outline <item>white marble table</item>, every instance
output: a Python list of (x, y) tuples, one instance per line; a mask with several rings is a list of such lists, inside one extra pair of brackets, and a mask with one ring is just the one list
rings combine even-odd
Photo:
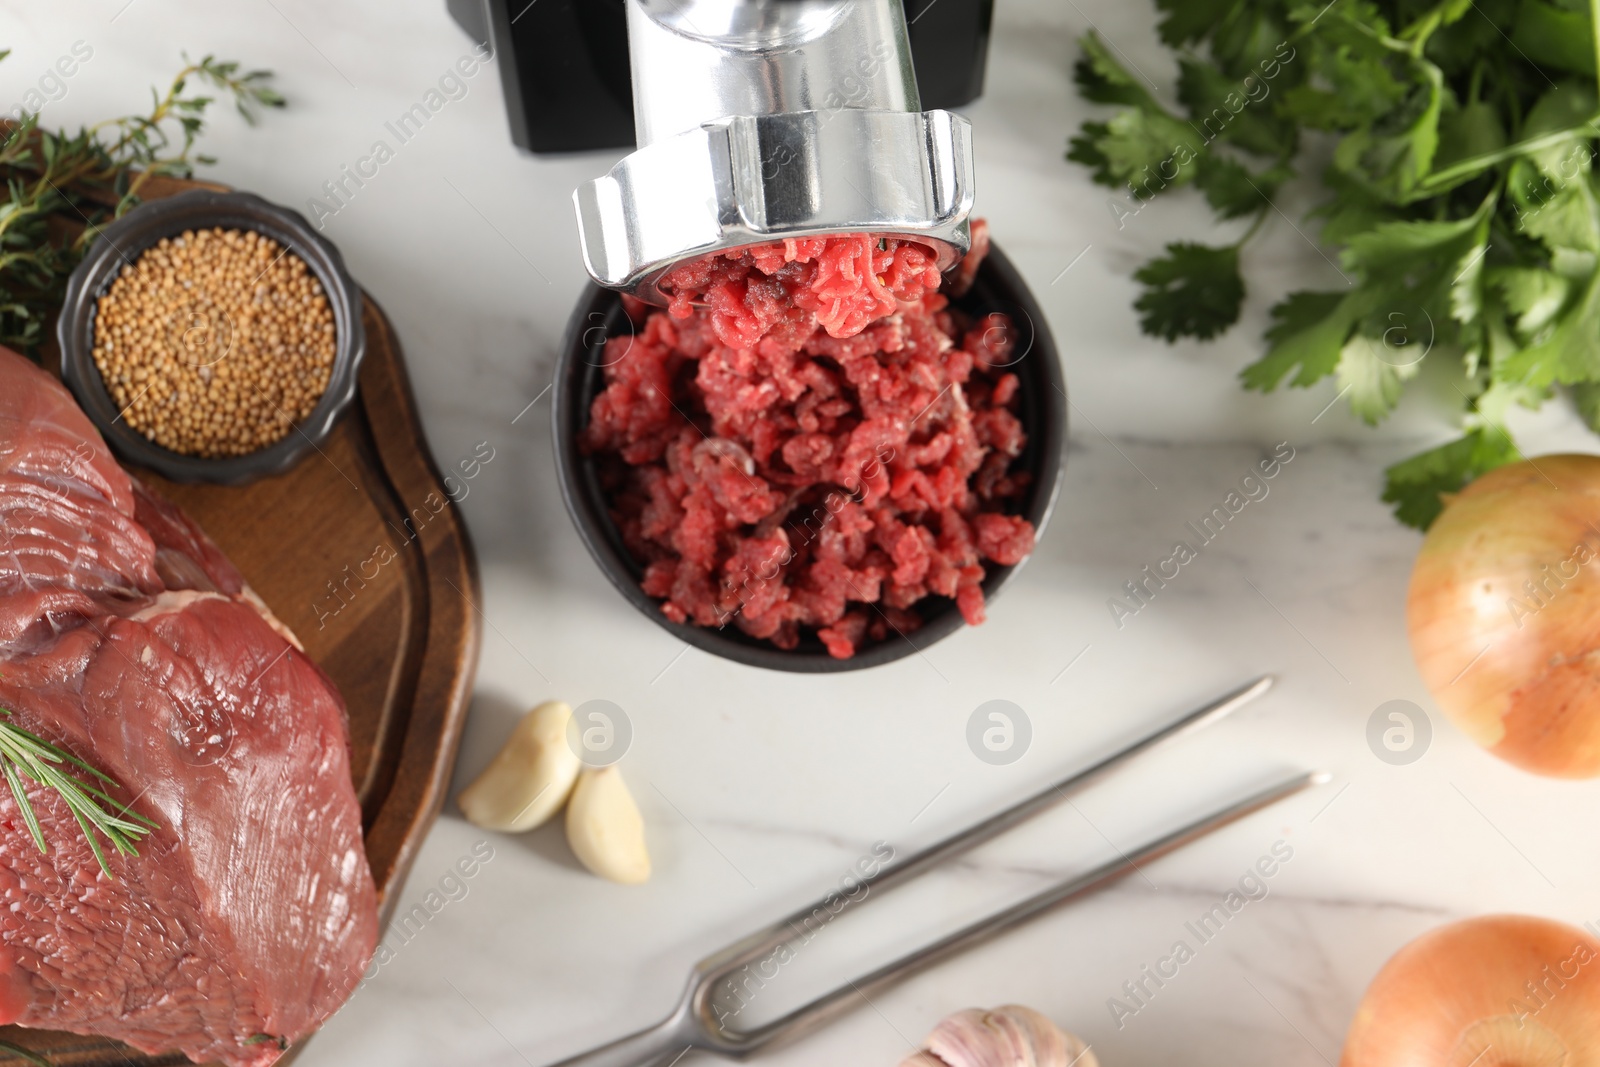
[[(1160, 201), (1118, 230), (1103, 191), (1061, 158), (1066, 138), (1089, 112), (1069, 83), (1076, 38), (1093, 22), (1170, 92), (1173, 76), (1143, 2), (1000, 0), (986, 96), (974, 107), (980, 210), (1037, 291), (1063, 350), (1074, 416), (1062, 502), (1035, 558), (986, 623), (882, 670), (817, 678), (764, 674), (685, 649), (617, 597), (579, 544), (555, 489), (548, 420), (547, 388), (564, 321), (583, 283), (568, 193), (613, 157), (529, 158), (510, 146), (495, 72), (479, 73), (325, 225), (358, 279), (387, 307), (404, 342), (431, 446), (446, 466), (487, 440), (496, 452), (462, 502), (480, 553), (487, 620), (481, 674), (458, 769), (463, 782), (484, 765), (518, 712), (546, 697), (613, 700), (628, 711), (636, 735), (624, 766), (646, 817), (657, 873), (647, 888), (615, 888), (579, 870), (555, 825), (522, 837), (492, 837), (493, 858), (416, 935), (387, 934), (394, 956), (310, 1046), (302, 1065), (541, 1064), (652, 1021), (670, 1007), (689, 962), (726, 939), (829, 888), (879, 839), (907, 850), (1003, 804), (1147, 723), (1266, 670), (1282, 685), (1246, 712), (930, 880), (830, 927), (749, 1011), (759, 1015), (1123, 848), (1178, 815), (1294, 767), (1325, 766), (1335, 782), (1240, 824), (1101, 893), (876, 997), (823, 1034), (762, 1057), (759, 1063), (892, 1065), (946, 1012), (969, 1005), (1028, 1002), (1091, 1041), (1106, 1067), (1279, 1067), (1332, 1062), (1365, 982), (1400, 943), (1449, 917), (1516, 909), (1578, 922), (1600, 919), (1600, 863), (1572, 811), (1600, 799), (1600, 786), (1539, 781), (1485, 756), (1439, 718), (1410, 661), (1401, 614), (1417, 539), (1377, 502), (1383, 466), (1449, 434), (1449, 385), (1425, 374), (1395, 419), (1374, 432), (1334, 405), (1332, 384), (1265, 398), (1240, 392), (1234, 374), (1255, 355), (1267, 306), (1289, 287), (1338, 283), (1324, 258), (1282, 218), (1247, 253), (1252, 290), (1243, 324), (1218, 345), (1165, 345), (1138, 334), (1128, 273), (1167, 241), (1213, 233), (1197, 196)], [(437, 2), (10, 0), (1, 6), (4, 99), (15, 100), (77, 39), (94, 51), (44, 113), (53, 125), (93, 120), (140, 103), (144, 85), (169, 78), (184, 47), (274, 68), (291, 105), (252, 130), (224, 112), (206, 138), (220, 179), (301, 208), (471, 47)], [(1280, 441), (1295, 452), (1270, 489), (1120, 630), (1105, 603)], [(1132, 1015), (1108, 1009), (1187, 929), (1278, 841), (1294, 850), (1253, 901)], [(1022, 705), (1035, 727), (1030, 751), (1010, 767), (980, 763), (964, 743), (967, 716), (991, 698)], [(1389, 699), (1415, 700), (1434, 717), (1432, 748), (1414, 765), (1388, 766), (1366, 744), (1368, 716)], [(400, 906), (417, 904), (485, 837), (449, 807), (424, 847)], [(1570, 413), (1557, 405), (1518, 428), (1530, 452), (1594, 446)]]

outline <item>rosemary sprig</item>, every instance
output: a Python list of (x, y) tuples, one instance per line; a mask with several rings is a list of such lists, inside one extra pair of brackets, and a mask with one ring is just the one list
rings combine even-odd
[[(191, 178), (195, 164), (211, 164), (215, 159), (193, 151), (207, 109), (216, 98), (192, 91), (196, 83), (212, 86), (231, 98), (247, 122), (254, 122), (257, 107), (283, 107), (284, 99), (267, 84), (271, 71), (243, 71), (236, 61), (219, 61), (209, 54), (197, 62), (188, 61), (163, 94), (153, 89), (150, 113), (110, 119), (80, 129), (75, 135), (39, 129), (37, 114), (27, 113), (9, 127), (0, 146), (0, 174), (5, 180), (5, 195), (0, 200), (0, 344), (32, 351), (42, 341), (44, 325), (63, 297), (66, 278), (107, 221), (120, 217), (140, 202), (140, 191), (152, 176)], [(60, 240), (48, 220), (57, 214), (86, 226), (76, 238)], [(114, 207), (108, 210), (100, 201), (114, 198)], [(0, 60), (10, 53), (0, 49)]]
[[(116, 790), (123, 787), (113, 778), (11, 721), (11, 711), (0, 707), (0, 769), (34, 841), (43, 854), (49, 850), (22, 781), (23, 777), (56, 791), (63, 797), (85, 836), (103, 872), (112, 876), (95, 831), (108, 840), (119, 854), (137, 855), (136, 842), (160, 824), (130, 810), (130, 805), (119, 803), (96, 784), (96, 780)], [(72, 767), (91, 777), (77, 774)]]

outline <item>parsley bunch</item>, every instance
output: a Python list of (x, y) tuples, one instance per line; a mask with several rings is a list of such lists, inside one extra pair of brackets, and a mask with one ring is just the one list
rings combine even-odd
[[(0, 124), (0, 175), (6, 186), (0, 201), (0, 344), (32, 352), (43, 338), (44, 325), (61, 303), (67, 278), (105, 222), (120, 217), (140, 202), (140, 191), (151, 176), (190, 178), (194, 163), (213, 163), (213, 158), (193, 152), (212, 97), (192, 90), (206, 84), (227, 94), (246, 121), (253, 122), (256, 106), (281, 107), (285, 100), (267, 84), (271, 71), (241, 71), (239, 63), (207, 57), (186, 64), (162, 94), (151, 89), (151, 112), (106, 120), (72, 133), (39, 129), (37, 114), (23, 112), (19, 121)], [(57, 217), (85, 225), (78, 235), (64, 238)], [(10, 53), (0, 49), (0, 61)]]
[(1533, 408), (1566, 386), (1590, 427), (1600, 432), (1600, 189), (1594, 169), (1600, 116), (1596, 87), (1600, 0), (1159, 0), (1161, 40), (1179, 53), (1178, 110), (1165, 107), (1107, 43), (1093, 34), (1083, 39), (1075, 80), (1086, 99), (1120, 107), (1108, 122), (1085, 122), (1067, 157), (1092, 168), (1095, 180), (1124, 191), (1112, 209), (1122, 223), (1156, 195), (1190, 184), (1201, 191), (1219, 218), (1256, 217), (1240, 241), (1222, 247), (1177, 242), (1135, 275), (1146, 288), (1136, 303), (1145, 332), (1168, 339), (1215, 337), (1236, 323), (1246, 290), (1239, 257), (1284, 182), (1295, 176), (1304, 131), (1322, 131), (1333, 139), (1331, 159), (1318, 177), (1327, 198), (1313, 213), (1322, 245), (1334, 251), (1347, 285), (1326, 291), (1292, 293), (1272, 309), (1265, 354), (1240, 374), (1245, 388), (1269, 392), (1285, 381), (1302, 388), (1332, 376), (1358, 416), (1371, 425), (1387, 415), (1425, 360), (1456, 362), (1463, 413), (1461, 438), (1389, 467), (1384, 495), (1401, 521), (1425, 529), (1444, 506), (1439, 496), (1520, 455), (1503, 423), (1512, 404)]

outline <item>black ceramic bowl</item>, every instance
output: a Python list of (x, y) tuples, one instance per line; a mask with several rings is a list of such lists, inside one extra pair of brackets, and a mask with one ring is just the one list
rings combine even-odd
[[(237, 484), (285, 471), (325, 438), (354, 396), (359, 366), (365, 352), (361, 291), (346, 271), (338, 250), (312, 228), (302, 215), (250, 194), (197, 190), (143, 204), (105, 228), (69, 279), (57, 332), (62, 358), (62, 379), (115, 453), (124, 460), (146, 467), (173, 481)], [(308, 417), (276, 443), (244, 456), (210, 459), (176, 453), (148, 440), (124, 421), (95, 364), (92, 352), (97, 302), (125, 266), (161, 239), (212, 227), (252, 230), (273, 238), (302, 259), (319, 280), (335, 318), (336, 350), (328, 387)]]
[[(563, 498), (584, 543), (613, 585), (639, 610), (680, 639), (703, 650), (751, 666), (807, 673), (853, 670), (885, 664), (925, 648), (965, 624), (953, 600), (930, 595), (916, 606), (925, 624), (908, 636), (894, 636), (864, 647), (849, 659), (833, 659), (814, 635), (806, 635), (791, 652), (745, 635), (732, 623), (719, 630), (674, 622), (660, 612), (660, 602), (641, 590), (642, 568), (631, 559), (609, 514), (594, 464), (581, 452), (577, 440), (597, 392), (603, 387), (603, 349), (606, 339), (632, 329), (616, 293), (591, 284), (570, 320), (556, 375), (553, 423), (555, 452)], [(1028, 444), (1013, 469), (1027, 469), (1034, 477), (1019, 511), (1042, 533), (1055, 502), (1062, 468), (1067, 424), (1065, 387), (1058, 355), (1041, 310), (1018, 272), (999, 249), (992, 247), (970, 291), (954, 304), (972, 316), (998, 311), (1011, 315), (1019, 334), (1011, 369), (1021, 378), (1019, 417), (1028, 435)], [(990, 565), (982, 588), (990, 601), (1020, 568)]]

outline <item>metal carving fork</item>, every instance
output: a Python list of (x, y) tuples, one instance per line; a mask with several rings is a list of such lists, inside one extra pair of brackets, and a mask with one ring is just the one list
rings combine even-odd
[[(1170, 852), (1258, 810), (1329, 779), (1323, 772), (1304, 772), (1243, 797), (1124, 853), (1120, 858), (1044, 890), (955, 931), (824, 994), (769, 1023), (746, 1030), (727, 1028), (716, 1016), (713, 994), (731, 973), (801, 935), (802, 923), (827, 906), (826, 900), (801, 909), (703, 959), (692, 968), (684, 994), (670, 1016), (655, 1026), (562, 1061), (553, 1067), (666, 1067), (693, 1048), (739, 1059), (772, 1042), (813, 1030), (889, 983), (1025, 921), (1061, 903), (1083, 896), (1131, 873), (1140, 864)], [(1042, 812), (1152, 748), (1212, 724), (1267, 691), (1274, 679), (1265, 675), (1169, 723), (1029, 797), (861, 880), (867, 891), (854, 898), (834, 899), (834, 918), (853, 905), (907, 881)]]

